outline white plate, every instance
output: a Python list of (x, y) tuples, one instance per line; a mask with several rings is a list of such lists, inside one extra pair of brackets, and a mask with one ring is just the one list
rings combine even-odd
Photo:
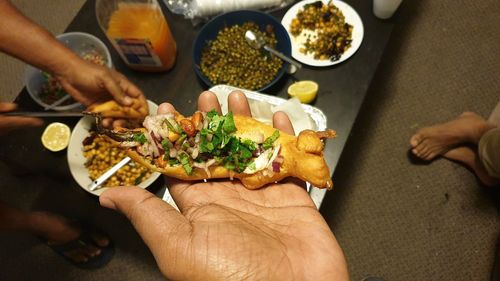
[(345, 18), (345, 22), (353, 26), (351, 47), (341, 55), (340, 59), (336, 61), (326, 60), (320, 60), (314, 59), (314, 55), (310, 52), (307, 56), (299, 51), (302, 47), (307, 38), (307, 34), (315, 34), (311, 31), (303, 31), (299, 36), (295, 37), (290, 33), (290, 25), (292, 21), (296, 16), (298, 12), (302, 9), (304, 5), (316, 2), (319, 0), (305, 0), (297, 3), (288, 10), (284, 16), (281, 22), (289, 34), (292, 44), (292, 57), (306, 65), (323, 67), (338, 64), (346, 60), (354, 54), (359, 48), (362, 42), (364, 34), (364, 27), (361, 19), (357, 12), (349, 5), (344, 2), (336, 0), (322, 0), (323, 4), (328, 4), (330, 1), (341, 10)]
[[(95, 122), (95, 119), (89, 116), (86, 116), (81, 118), (74, 128), (72, 133), (67, 151), (67, 157), (70, 170), (73, 177), (80, 186), (81, 188), (90, 193), (98, 196), (108, 188), (101, 188), (91, 192), (88, 187), (91, 182), (87, 169), (85, 166), (86, 159), (83, 155), (83, 145), (82, 143), (85, 138), (89, 136), (89, 130)], [(146, 188), (154, 182), (161, 174), (157, 172), (153, 172), (149, 178), (137, 186), (142, 188)], [(156, 115), (158, 105), (148, 100), (148, 103), (150, 115)]]

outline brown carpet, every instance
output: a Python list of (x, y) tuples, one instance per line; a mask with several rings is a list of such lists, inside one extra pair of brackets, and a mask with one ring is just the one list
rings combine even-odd
[[(390, 281), (403, 280), (489, 280), (496, 240), (500, 230), (497, 211), (498, 194), (480, 186), (472, 173), (455, 163), (440, 159), (428, 165), (413, 164), (407, 156), (409, 138), (417, 128), (448, 120), (469, 109), (487, 117), (499, 101), (500, 77), (500, 32), (500, 2), (496, 0), (471, 1), (465, 0), (405, 0), (398, 16), (398, 24), (381, 65), (335, 174), (336, 190), (329, 192), (322, 210), (346, 254), (352, 279), (359, 280), (366, 276), (374, 275), (383, 277)], [(82, 205), (60, 207), (68, 214), (89, 219), (101, 225), (113, 238), (118, 249), (115, 257), (107, 268), (89, 272), (74, 268), (27, 234), (0, 234), (0, 280), (162, 280), (152, 257), (126, 220), (117, 214), (99, 208), (95, 200), (81, 193), (71, 192), (64, 188), (64, 182), (55, 182), (39, 177), (15, 178), (7, 173), (3, 166), (0, 187), (0, 199), (25, 209), (40, 208), (51, 202), (60, 203), (78, 200)], [(35, 1), (15, 0), (17, 4), (55, 33), (62, 31), (83, 1), (50, 0), (33, 7)], [(2, 99), (12, 100), (22, 84), (11, 84), (10, 81), (18, 81), (23, 68), (7, 68), (4, 64), (0, 69)], [(38, 182), (37, 190), (23, 189), (30, 182)]]
[(359, 116), (335, 174), (336, 190), (328, 194), (323, 210), (330, 210), (325, 216), (346, 254), (353, 281), (372, 274), (392, 280), (489, 280), (497, 237), (499, 233), (498, 209), (494, 208), (499, 196), (480, 186), (473, 174), (459, 165), (441, 158), (428, 165), (413, 164), (407, 156), (409, 137), (419, 128), (454, 118), (464, 111), (474, 111), (487, 118), (500, 99), (500, 35), (497, 31), (500, 24), (500, 2), (495, 0), (478, 1), (454, 0), (405, 1), (398, 17), (399, 22), (363, 108), (364, 113)]

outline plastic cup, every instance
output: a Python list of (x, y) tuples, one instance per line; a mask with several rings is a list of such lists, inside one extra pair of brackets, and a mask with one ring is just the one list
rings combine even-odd
[(403, 0), (373, 0), (373, 12), (378, 18), (383, 19), (387, 19), (393, 16), (394, 12), (395, 13), (402, 1)]

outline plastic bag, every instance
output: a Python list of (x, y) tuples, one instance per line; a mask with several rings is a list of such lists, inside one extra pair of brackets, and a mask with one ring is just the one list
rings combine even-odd
[(189, 19), (201, 19), (210, 17), (218, 14), (236, 10), (247, 9), (272, 10), (284, 7), (294, 2), (294, 0), (164, 0), (167, 7), (171, 12), (183, 15)]

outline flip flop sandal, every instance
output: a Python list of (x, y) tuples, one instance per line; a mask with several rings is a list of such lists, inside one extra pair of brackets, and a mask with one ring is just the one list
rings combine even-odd
[[(80, 268), (85, 269), (97, 269), (102, 267), (108, 263), (112, 258), (114, 254), (114, 247), (110, 241), (109, 245), (105, 247), (99, 247), (94, 241), (91, 236), (90, 232), (92, 228), (82, 225), (81, 228), (81, 233), (79, 237), (74, 240), (68, 242), (63, 244), (53, 245), (49, 243), (46, 238), (39, 237), (44, 243), (72, 264)], [(84, 262), (77, 262), (72, 259), (63, 253), (67, 252), (85, 247), (87, 245), (92, 245), (100, 249), (101, 253), (98, 255), (93, 257), (89, 257), (88, 261)]]

